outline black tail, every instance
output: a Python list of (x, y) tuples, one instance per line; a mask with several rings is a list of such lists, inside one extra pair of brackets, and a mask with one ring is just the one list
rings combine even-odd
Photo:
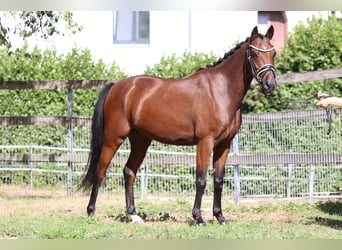
[(100, 93), (97, 102), (95, 106), (94, 113), (92, 119), (92, 125), (91, 130), (92, 136), (91, 140), (90, 151), (88, 161), (88, 169), (80, 185), (80, 189), (87, 190), (91, 188), (92, 186), (97, 184), (98, 178), (99, 163), (102, 147), (103, 142), (104, 120), (104, 102), (106, 98), (109, 91), (114, 83), (112, 82), (107, 84)]

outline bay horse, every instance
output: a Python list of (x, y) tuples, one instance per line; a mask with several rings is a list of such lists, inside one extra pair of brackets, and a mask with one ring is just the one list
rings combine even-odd
[(200, 69), (190, 76), (180, 79), (168, 79), (144, 75), (131, 77), (107, 84), (99, 95), (92, 119), (92, 136), (87, 170), (80, 187), (86, 189), (92, 189), (87, 210), (88, 216), (93, 216), (99, 187), (103, 180), (110, 162), (115, 153), (128, 136), (131, 147), (131, 151), (126, 164), (123, 169), (125, 188), (126, 211), (132, 222), (139, 223), (143, 222), (136, 212), (133, 186), (137, 171), (144, 158), (151, 141), (155, 140), (165, 144), (184, 145), (196, 145), (196, 194), (192, 214), (195, 221), (198, 225), (205, 225), (201, 212), (202, 196), (206, 186), (206, 177), (211, 155), (213, 153), (214, 182), (213, 215), (217, 218), (219, 225), (228, 223), (223, 215), (221, 207), (221, 198), (225, 164), (229, 153), (231, 141), (240, 128), (241, 120), (241, 104), (254, 76), (264, 94), (274, 91), (277, 85), (274, 64), (275, 49), (270, 42), (273, 36), (274, 29), (271, 25), (265, 35), (259, 34), (257, 27), (253, 29), (249, 38), (239, 44), (222, 58), (212, 64)]

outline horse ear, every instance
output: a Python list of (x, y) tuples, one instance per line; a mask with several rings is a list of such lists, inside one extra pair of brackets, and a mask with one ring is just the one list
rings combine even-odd
[(254, 30), (253, 28), (250, 38), (251, 36), (251, 40), (253, 40), (257, 35), (258, 37), (258, 27), (256, 26), (255, 25)]
[(267, 31), (265, 35), (265, 37), (269, 38), (271, 40), (274, 34), (274, 28), (272, 24)]

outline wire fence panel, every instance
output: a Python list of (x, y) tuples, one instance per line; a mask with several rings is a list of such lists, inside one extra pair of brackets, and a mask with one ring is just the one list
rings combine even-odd
[[(274, 198), (289, 199), (302, 198), (311, 200), (317, 198), (342, 198), (342, 120), (342, 109), (333, 109), (332, 130), (328, 136), (327, 116), (324, 110), (298, 111), (243, 115), (243, 122), (239, 133), (234, 140), (225, 170), (223, 195), (237, 202), (249, 199), (261, 199)], [(75, 194), (87, 165), (90, 137), (91, 117), (0, 117), (0, 191), (10, 187), (20, 190), (30, 190), (30, 195), (39, 195), (42, 190), (67, 195)], [(135, 184), (135, 196), (143, 198), (154, 196), (159, 197), (193, 197), (195, 193), (195, 146), (189, 147), (166, 145), (153, 141), (143, 163), (139, 170)], [(117, 195), (124, 195), (123, 167), (128, 157), (130, 146), (126, 140), (113, 159), (100, 192)], [(213, 168), (209, 166), (205, 195), (213, 196)]]

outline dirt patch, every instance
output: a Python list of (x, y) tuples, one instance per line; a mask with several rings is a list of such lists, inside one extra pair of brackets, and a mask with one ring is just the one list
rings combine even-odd
[(232, 216), (232, 221), (240, 222), (253, 221), (262, 221), (260, 220), (272, 222), (272, 224), (279, 224), (301, 220), (301, 218), (299, 218), (290, 213), (286, 212), (279, 211), (275, 212), (268, 212), (256, 213), (248, 212), (244, 213), (244, 217), (236, 218), (236, 216)]

